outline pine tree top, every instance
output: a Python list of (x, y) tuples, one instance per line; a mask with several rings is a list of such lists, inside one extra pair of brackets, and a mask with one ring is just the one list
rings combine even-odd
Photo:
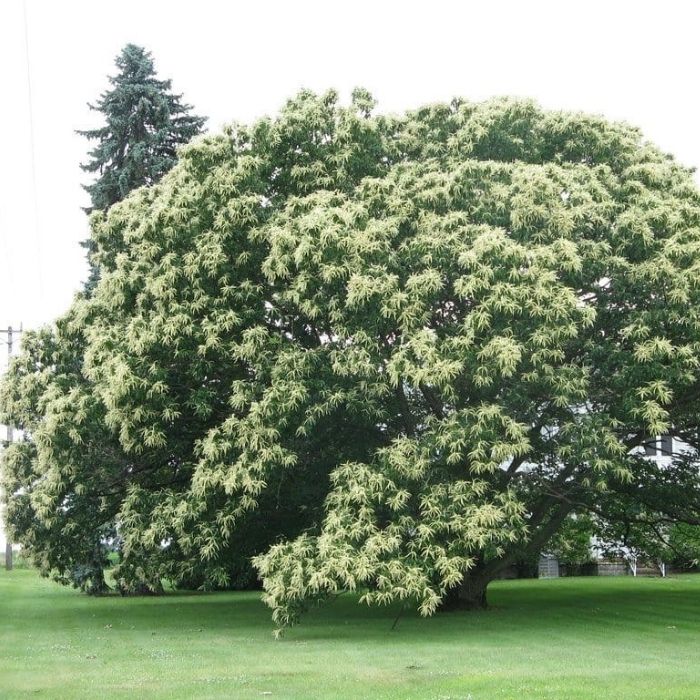
[(90, 109), (103, 113), (106, 123), (102, 127), (76, 132), (98, 143), (89, 153), (89, 161), (80, 165), (83, 170), (100, 174), (98, 180), (84, 187), (91, 197), (91, 205), (87, 210), (104, 209), (121, 200), (132, 190), (138, 187), (155, 183), (175, 164), (177, 146), (188, 142), (202, 131), (206, 118), (191, 114), (191, 106), (181, 102), (182, 95), (171, 93), (171, 81), (157, 79), (152, 55), (142, 47), (128, 43), (116, 58), (117, 74), (108, 78), (112, 87), (101, 95), (96, 104), (89, 104)]

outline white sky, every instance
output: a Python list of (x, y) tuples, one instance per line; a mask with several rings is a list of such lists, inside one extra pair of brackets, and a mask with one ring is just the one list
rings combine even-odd
[[(67, 308), (87, 269), (78, 242), (88, 235), (82, 208), (88, 201), (80, 185), (89, 179), (79, 168), (89, 144), (73, 130), (97, 125), (100, 117), (85, 106), (107, 88), (106, 76), (115, 72), (114, 58), (126, 42), (135, 42), (152, 51), (161, 77), (173, 79), (173, 86), (199, 114), (210, 116), (209, 128), (218, 130), (227, 120), (249, 120), (274, 111), (301, 87), (339, 89), (344, 100), (358, 84), (372, 90), (382, 110), (394, 111), (456, 96), (477, 99), (503, 94), (534, 97), (547, 107), (589, 111), (636, 124), (652, 140), (687, 164), (700, 167), (700, 102), (698, 88), (700, 7), (690, 0), (657, 2), (449, 2), (438, 0), (415, 3), (384, 0), (244, 2), (129, 0), (108, 3), (94, 0), (0, 0), (0, 74), (4, 98), (0, 124), (0, 326), (24, 324), (25, 328), (49, 322)], [(34, 126), (34, 175), (32, 167), (31, 122)], [(27, 45), (22, 8), (26, 3)]]

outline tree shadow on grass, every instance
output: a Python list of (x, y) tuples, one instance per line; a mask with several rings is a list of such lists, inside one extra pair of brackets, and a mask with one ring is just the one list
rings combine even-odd
[[(299, 625), (287, 633), (285, 638), (300, 641), (313, 641), (353, 639), (408, 641), (419, 635), (425, 640), (449, 639), (454, 635), (496, 635), (526, 625), (534, 636), (562, 628), (562, 621), (569, 628), (610, 629), (637, 621), (658, 618), (660, 625), (669, 616), (700, 624), (700, 601), (697, 585), (671, 579), (665, 581), (578, 579), (549, 582), (528, 581), (506, 582), (493, 586), (489, 592), (492, 607), (485, 611), (438, 613), (431, 618), (422, 618), (415, 609), (402, 609), (401, 603), (385, 607), (371, 607), (358, 604), (359, 594), (345, 594), (311, 607)], [(42, 587), (41, 596), (27, 595), (27, 605), (21, 605), (21, 615), (37, 618), (50, 615), (52, 623), (70, 628), (115, 626), (122, 629), (151, 630), (161, 634), (180, 634), (194, 630), (259, 638), (268, 636), (274, 628), (269, 609), (261, 602), (260, 592), (170, 592), (158, 597), (122, 597), (115, 595), (91, 598), (77, 592)]]

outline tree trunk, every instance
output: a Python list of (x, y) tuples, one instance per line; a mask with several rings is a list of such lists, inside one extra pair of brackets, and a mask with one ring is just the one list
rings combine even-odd
[(488, 607), (487, 602), (487, 587), (492, 579), (482, 572), (473, 571), (468, 574), (460, 585), (449, 590), (443, 600), (440, 609), (444, 611), (485, 609)]
[[(553, 507), (546, 502), (541, 506), (541, 512), (536, 516), (531, 516), (530, 524), (538, 528), (525, 549), (515, 549), (496, 559), (485, 560), (483, 552), (475, 557), (475, 565), (467, 572), (461, 584), (448, 591), (439, 607), (443, 611), (484, 609), (488, 608), (486, 591), (489, 583), (498, 577), (500, 573), (522, 556), (537, 556), (544, 545), (561, 525), (573, 507), (571, 503), (559, 503), (554, 499), (555, 510), (542, 525), (542, 520)], [(563, 481), (571, 472), (572, 468), (559, 475), (559, 480)]]
[(464, 609), (484, 609), (488, 607), (487, 602), (487, 587), (491, 579), (483, 575), (469, 575), (463, 582), (459, 588), (459, 599)]
[(104, 576), (104, 571), (99, 564), (96, 564), (91, 577), (90, 586), (87, 592), (91, 595), (99, 596), (107, 593), (110, 589)]

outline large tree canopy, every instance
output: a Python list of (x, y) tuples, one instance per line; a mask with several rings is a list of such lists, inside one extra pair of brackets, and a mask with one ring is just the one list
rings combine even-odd
[[(351, 107), (339, 107), (335, 94), (300, 93), (276, 118), (233, 127), (183, 148), (178, 165), (157, 185), (140, 190), (91, 221), (102, 278), (91, 300), (78, 300), (65, 323), (86, 341), (84, 365), (65, 383), (54, 362), (41, 371), (48, 377), (33, 406), (36, 455), (28, 455), (11, 488), (35, 513), (27, 532), (55, 526), (81, 528), (78, 512), (89, 512), (93, 532), (112, 527), (124, 545), (118, 574), (127, 585), (166, 577), (226, 586), (234, 558), (265, 525), (268, 540), (255, 542), (256, 562), (277, 624), (290, 624), (309, 601), (343, 589), (361, 589), (368, 604), (406, 599), (428, 615), (441, 605), (483, 605), (485, 585), (517, 557), (540, 550), (574, 509), (597, 508), (616, 489), (627, 494), (642, 460), (635, 449), (651, 436), (671, 429), (690, 445), (686, 465), (696, 449), (700, 324), (700, 196), (689, 171), (643, 140), (637, 129), (584, 115), (543, 111), (530, 101), (503, 100), (430, 106), (398, 116), (374, 115), (371, 96), (356, 90)], [(5, 413), (20, 404), (21, 383), (43, 366), (28, 349), (4, 386)], [(93, 443), (106, 430), (130, 458), (114, 464)], [(694, 470), (678, 467), (686, 490)], [(677, 519), (698, 517), (691, 502)], [(277, 533), (288, 537), (269, 549)]]

